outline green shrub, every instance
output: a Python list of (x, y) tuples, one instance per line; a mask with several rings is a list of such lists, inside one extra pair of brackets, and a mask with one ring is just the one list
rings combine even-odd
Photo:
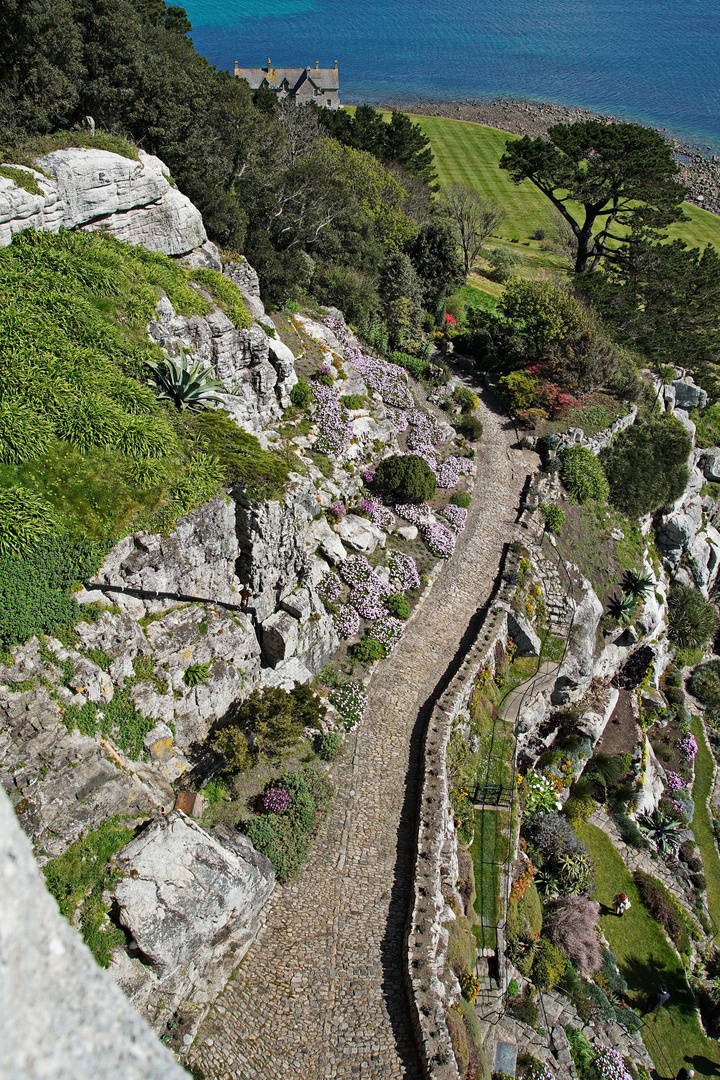
[(54, 434), (54, 427), (48, 419), (40, 416), (21, 401), (0, 402), (0, 463), (18, 464), (36, 458), (45, 452)]
[(247, 736), (239, 727), (232, 726), (223, 729), (216, 734), (212, 743), (213, 747), (224, 757), (229, 773), (241, 773), (247, 771), (252, 767), (254, 758), (250, 748)]
[(477, 397), (472, 391), (465, 387), (456, 387), (453, 393), (453, 400), (461, 406), (461, 410), (463, 414), (471, 414), (477, 407), (479, 402)]
[(367, 633), (365, 637), (353, 647), (353, 656), (362, 663), (368, 664), (384, 658), (387, 654), (385, 647), (376, 639)]
[(309, 382), (303, 378), (299, 378), (297, 383), (292, 388), (290, 392), (290, 398), (293, 405), (299, 408), (306, 409), (310, 407), (312, 400), (312, 392)]
[(594, 1074), (592, 1067), (595, 1054), (595, 1049), (589, 1041), (583, 1031), (568, 1025), (565, 1029), (574, 1063), (580, 1080), (594, 1080)]
[(601, 451), (600, 460), (608, 480), (610, 502), (628, 517), (637, 518), (675, 501), (684, 492), (688, 479), (688, 457), (693, 443), (681, 422), (667, 413), (631, 426), (616, 436), (610, 446)]
[(203, 451), (217, 459), (229, 484), (242, 486), (253, 498), (260, 499), (269, 498), (281, 492), (287, 481), (289, 470), (298, 462), (294, 455), (287, 456), (262, 449), (257, 438), (239, 428), (226, 412), (220, 410), (202, 412), (192, 420), (192, 430), (196, 437), (198, 445)]
[(547, 530), (557, 535), (561, 534), (565, 519), (565, 511), (560, 507), (556, 505), (549, 505), (541, 504), (540, 508)]
[(483, 426), (481, 421), (476, 417), (472, 415), (466, 415), (461, 417), (455, 425), (457, 432), (470, 441), (479, 441), (483, 433)]
[(385, 606), (392, 615), (403, 620), (408, 620), (410, 613), (410, 605), (408, 599), (402, 594), (394, 594), (385, 600)]
[(292, 700), (292, 707), (293, 719), (305, 727), (321, 730), (321, 721), (327, 711), (320, 698), (314, 692), (309, 685), (299, 684), (290, 691), (290, 696)]
[(414, 502), (429, 501), (434, 496), (436, 488), (436, 478), (434, 472), (421, 457), (393, 455), (379, 462), (375, 477), (374, 485), (382, 491), (390, 492), (401, 502)]
[(538, 387), (538, 380), (525, 372), (517, 371), (502, 377), (499, 381), (500, 390), (510, 412), (515, 413), (533, 407)]
[(332, 793), (332, 788), (328, 780), (311, 767), (304, 767), (298, 772), (282, 774), (278, 784), (289, 792), (291, 800), (288, 810), (282, 814), (268, 814), (252, 819), (243, 830), (258, 851), (266, 855), (274, 867), (278, 880), (283, 883), (300, 869), (310, 849), (312, 837), (327, 809)]
[(538, 939), (532, 966), (532, 978), (535, 985), (541, 989), (549, 989), (557, 984), (561, 980), (565, 973), (567, 965), (567, 958), (561, 951), (546, 938), (542, 937)]
[(519, 914), (524, 926), (529, 934), (533, 937), (541, 932), (542, 926), (542, 902), (535, 883), (531, 882), (519, 903)]
[(684, 648), (697, 649), (705, 645), (713, 639), (718, 627), (718, 613), (713, 604), (705, 599), (699, 591), (691, 586), (673, 582), (668, 595), (668, 607), (669, 637), (672, 642)]
[(692, 694), (705, 705), (712, 709), (720, 709), (720, 660), (713, 660), (696, 667), (691, 676), (689, 687)]
[(354, 410), (361, 409), (365, 403), (365, 398), (360, 395), (345, 395), (341, 397), (341, 401), (344, 407), (349, 410)]
[(320, 758), (325, 761), (330, 761), (335, 760), (340, 752), (342, 745), (342, 740), (339, 734), (335, 732), (329, 732), (318, 737), (315, 744), (317, 753)]
[(495, 248), (488, 254), (488, 261), (492, 269), (492, 275), (494, 279), (500, 282), (505, 282), (512, 275), (513, 271), (521, 265), (522, 261), (522, 257), (516, 253), (504, 248)]
[(450, 503), (465, 509), (469, 509), (471, 502), (471, 495), (468, 493), (458, 493), (450, 498)]
[(395, 351), (389, 353), (388, 359), (392, 363), (402, 367), (410, 373), (414, 378), (419, 379), (426, 375), (429, 369), (430, 365), (428, 361), (405, 353)]
[(570, 493), (581, 503), (594, 499), (601, 502), (607, 500), (609, 491), (608, 482), (598, 459), (587, 447), (580, 446), (562, 450), (559, 455), (561, 480)]

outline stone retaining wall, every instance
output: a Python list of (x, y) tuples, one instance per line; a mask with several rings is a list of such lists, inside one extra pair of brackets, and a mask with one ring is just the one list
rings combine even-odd
[[(425, 733), (423, 751), (424, 762), (420, 785), (418, 835), (413, 900), (407, 939), (407, 976), (413, 1024), (424, 1074), (430, 1080), (460, 1080), (444, 1011), (459, 996), (455, 974), (444, 972), (448, 935), (443, 925), (455, 917), (448, 901), (455, 891), (458, 875), (457, 856), (452, 808), (450, 803), (446, 753), (454, 720), (468, 705), (475, 677), (487, 663), (494, 669), (494, 652), (498, 642), (506, 647), (508, 636), (507, 611), (492, 605), (456, 675), (434, 708)], [(513, 587), (503, 582), (494, 600), (509, 599)], [(519, 557), (510, 553), (506, 559), (506, 569), (513, 569)]]

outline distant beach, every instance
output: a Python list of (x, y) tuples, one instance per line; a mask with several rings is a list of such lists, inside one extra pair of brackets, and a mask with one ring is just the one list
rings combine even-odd
[[(408, 113), (443, 117), (486, 125), (520, 135), (535, 137), (546, 134), (550, 126), (556, 123), (569, 123), (587, 119), (623, 122), (628, 120), (580, 109), (554, 104), (511, 99), (499, 99), (487, 102), (478, 100), (429, 102), (394, 100), (378, 106), (385, 109), (395, 108)], [(680, 141), (661, 128), (660, 132), (672, 148), (681, 170), (678, 177), (688, 190), (687, 201), (720, 216), (720, 162), (709, 147), (703, 148)]]

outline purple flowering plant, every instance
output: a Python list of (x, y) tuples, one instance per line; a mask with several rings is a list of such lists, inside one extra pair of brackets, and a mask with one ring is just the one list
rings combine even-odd
[(340, 716), (347, 731), (352, 731), (358, 726), (363, 717), (367, 702), (367, 692), (361, 682), (354, 680), (346, 683), (341, 687), (333, 691), (329, 696), (330, 704), (334, 706)]
[(593, 1061), (594, 1068), (599, 1080), (632, 1080), (632, 1076), (628, 1070), (622, 1055), (618, 1050), (610, 1047), (601, 1047), (596, 1051)]
[(284, 788), (273, 786), (269, 786), (265, 791), (263, 797), (263, 807), (266, 812), (278, 814), (288, 809), (290, 805), (291, 799), (289, 792)]
[(698, 751), (698, 747), (694, 735), (688, 734), (678, 741), (677, 746), (678, 751), (681, 753), (687, 762), (693, 761)]
[(455, 535), (451, 530), (438, 522), (430, 524), (421, 524), (420, 531), (423, 539), (433, 555), (440, 558), (451, 558), (455, 548)]
[(448, 503), (441, 512), (443, 517), (446, 519), (455, 533), (459, 533), (463, 532), (466, 526), (468, 514), (468, 510)]
[(358, 614), (353, 607), (345, 604), (340, 604), (333, 613), (333, 623), (340, 639), (347, 640), (357, 634), (360, 626), (360, 619)]
[(415, 561), (412, 557), (403, 553), (393, 550), (389, 556), (388, 566), (391, 584), (400, 592), (405, 592), (420, 587), (420, 580)]

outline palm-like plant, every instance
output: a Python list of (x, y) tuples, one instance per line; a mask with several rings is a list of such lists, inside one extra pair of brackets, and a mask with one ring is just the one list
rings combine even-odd
[(638, 599), (635, 597), (624, 592), (621, 592), (620, 597), (614, 597), (611, 601), (608, 608), (610, 615), (614, 618), (622, 625), (629, 626), (638, 610)]
[(639, 828), (644, 832), (660, 854), (675, 854), (681, 842), (680, 833), (681, 827), (679, 823), (668, 818), (658, 810), (650, 814), (645, 813), (639, 816), (637, 820)]
[(157, 364), (148, 363), (152, 373), (152, 378), (161, 400), (169, 400), (180, 410), (186, 409), (197, 411), (203, 408), (212, 400), (219, 401), (218, 392), (224, 392), (223, 384), (211, 377), (207, 369), (202, 369), (198, 359), (191, 368), (184, 352), (177, 358), (165, 358)]
[(655, 583), (652, 576), (629, 570), (625, 573), (622, 583), (623, 592), (627, 595), (639, 600), (654, 587)]

